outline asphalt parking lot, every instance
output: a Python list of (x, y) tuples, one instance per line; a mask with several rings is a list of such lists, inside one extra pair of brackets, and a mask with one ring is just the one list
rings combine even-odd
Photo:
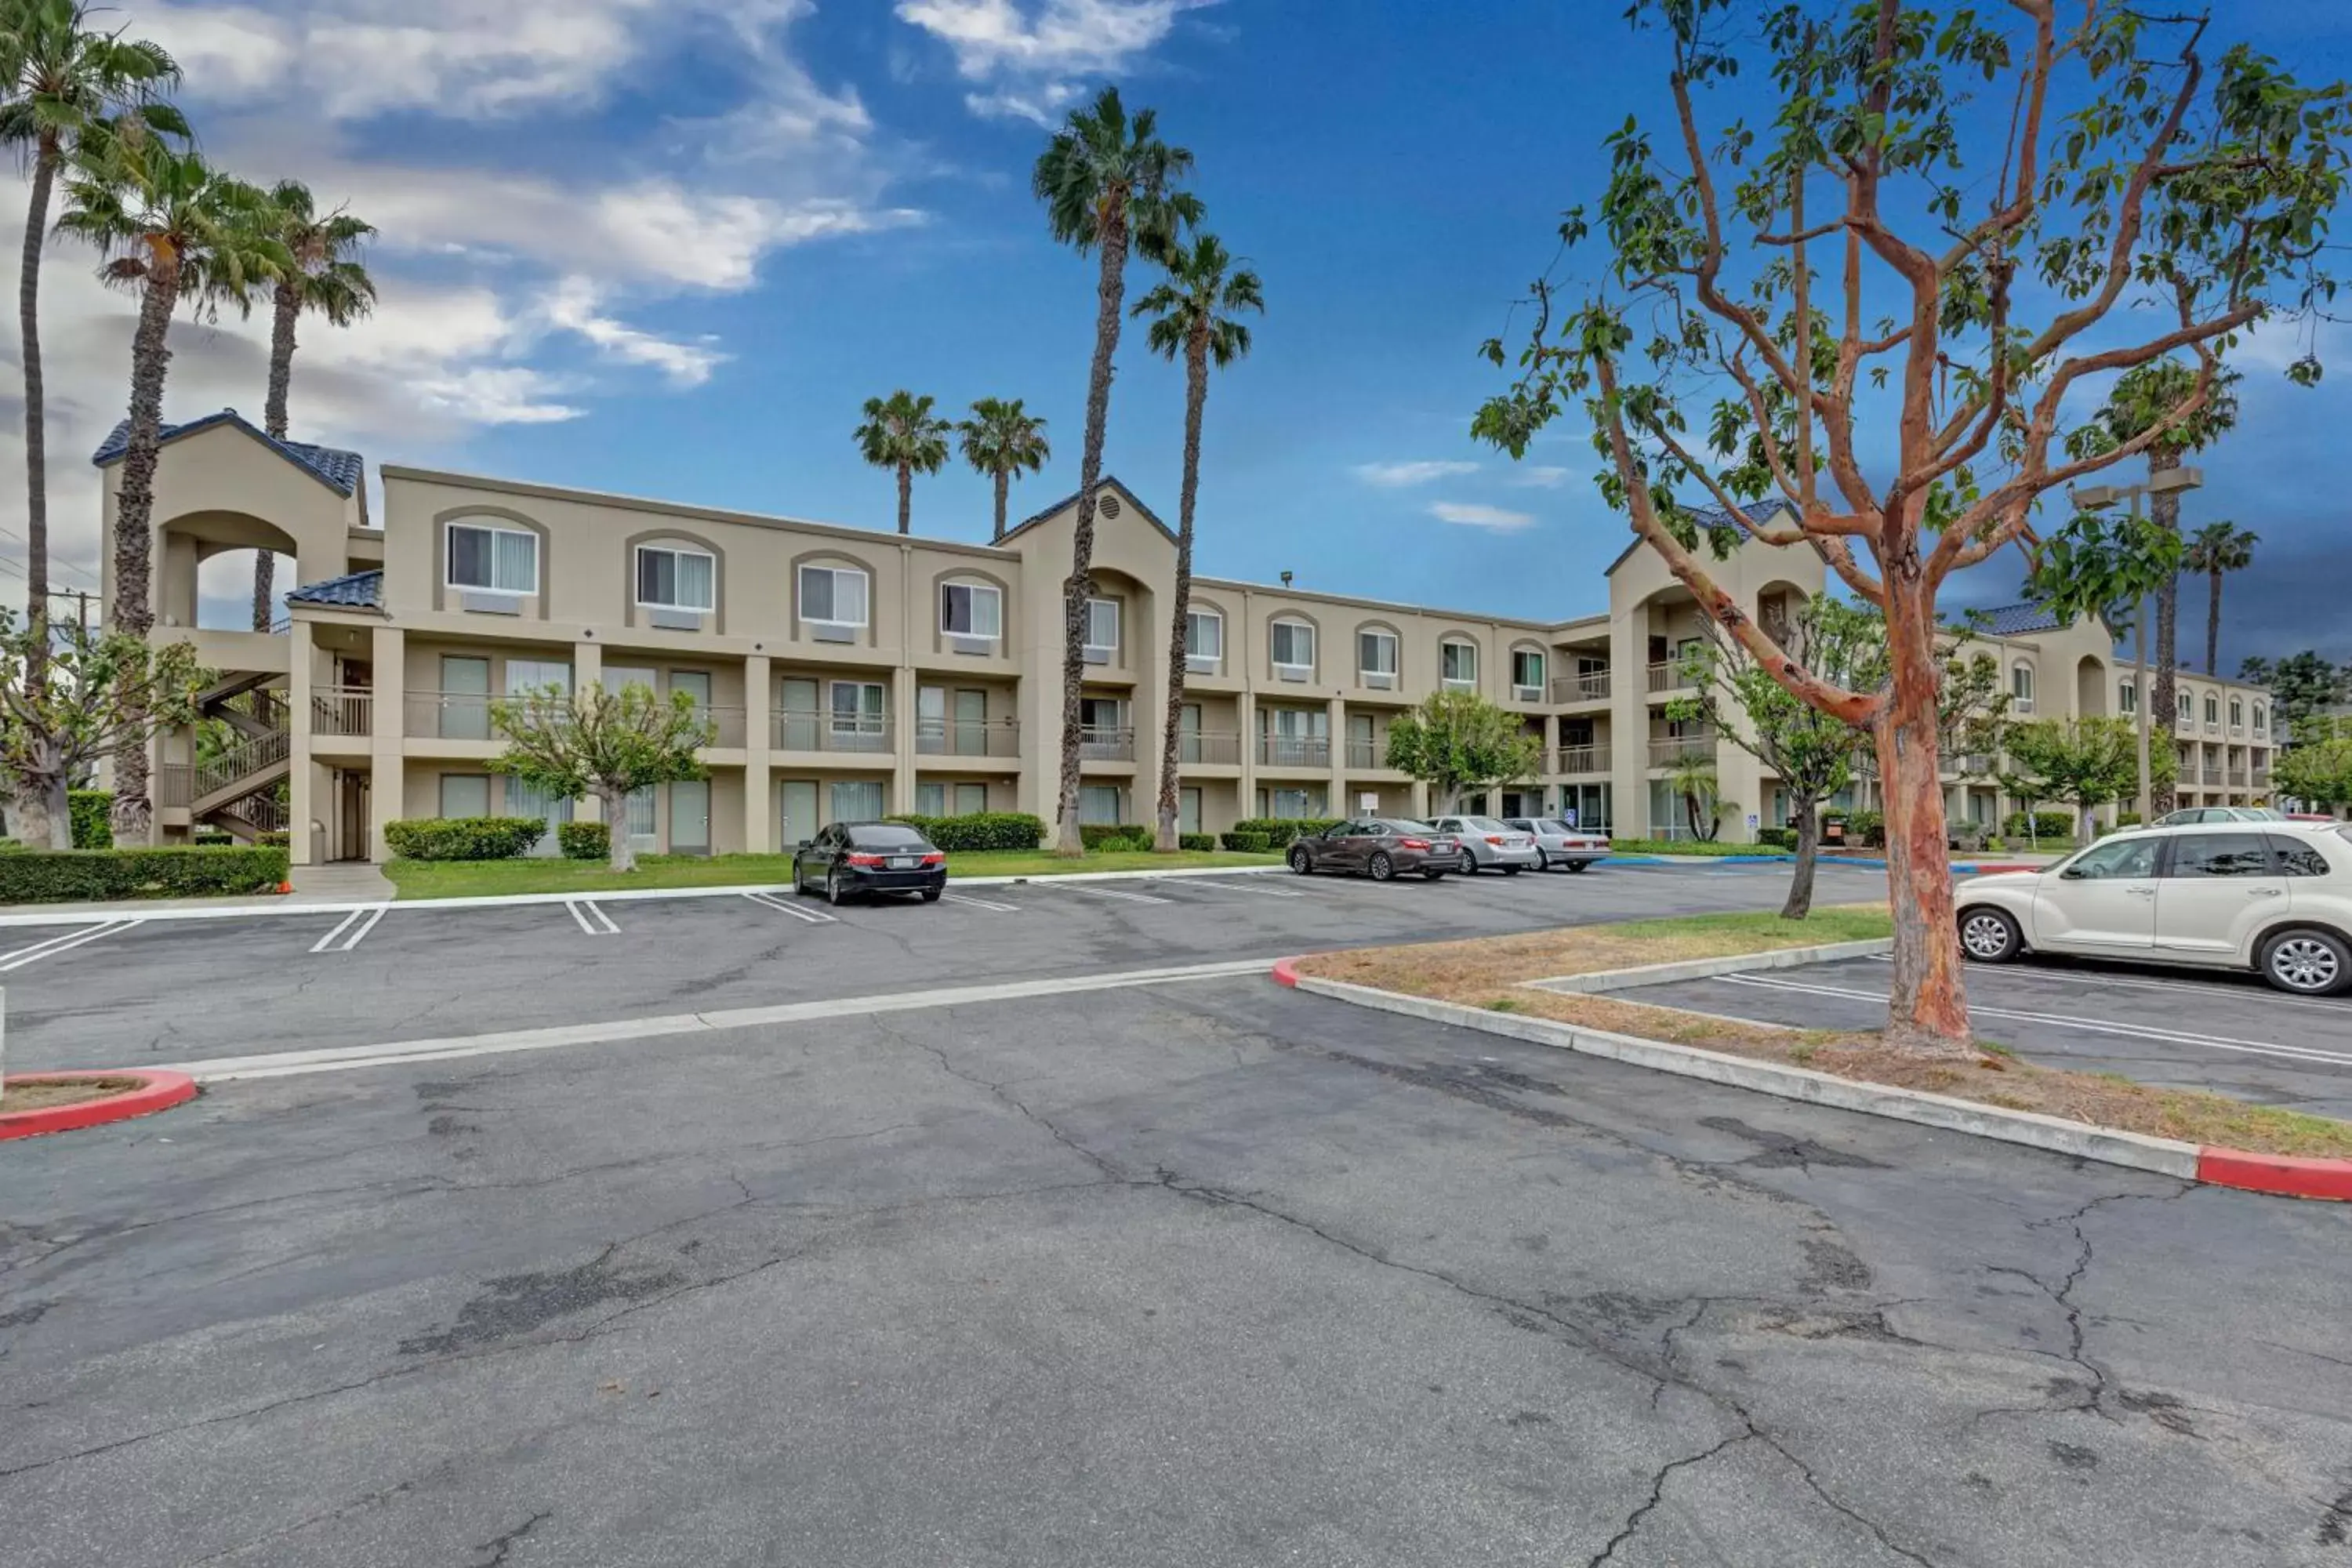
[[(2352, 1265), (2342, 1207), (2260, 1198), (1722, 1089), (1348, 1006), (1234, 978), (222, 1085), (163, 1118), (1, 1146), (0, 1533), (11, 1568), (359, 1564), (1350, 1565), (1517, 1564), (2201, 1568), (2341, 1563), (2352, 1512), (2352, 1363), (2342, 1352)], [(1072, 925), (1167, 918), (1149, 905)]]
[[(937, 905), (900, 900), (829, 910), (820, 900), (774, 894), (586, 900), (470, 908), (388, 906), (358, 913), (280, 913), (238, 920), (142, 921), (133, 909), (113, 926), (13, 926), (0, 935), (11, 1070), (171, 1065), (220, 1058), (889, 993), (898, 989), (1279, 956), (1332, 947), (1496, 933), (1564, 923), (1779, 906), (1786, 868), (1601, 867), (1590, 871), (1391, 883), (1286, 873), (956, 887)], [(1879, 872), (1825, 873), (1822, 898), (1883, 899)]]
[[(2031, 955), (2013, 965), (1969, 965), (1966, 984), (1978, 1035), (2047, 1065), (2118, 1074), (2163, 1086), (2202, 1089), (2326, 1116), (2352, 1119), (2352, 997), (2305, 999), (2275, 992), (2250, 973), (2180, 970)], [(1625, 998), (1809, 1028), (1875, 1028), (1885, 1017), (1889, 972), (1884, 960), (1861, 959), (1626, 991)]]

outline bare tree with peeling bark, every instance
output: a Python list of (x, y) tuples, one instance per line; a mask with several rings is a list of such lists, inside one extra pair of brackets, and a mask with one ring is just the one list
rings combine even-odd
[[(1608, 181), (1593, 217), (1571, 208), (1559, 226), (1564, 253), (1596, 237), (1609, 255), (1588, 280), (1538, 279), (1515, 384), (1479, 410), (1473, 430), (1517, 457), (1551, 419), (1573, 407), (1591, 419), (1602, 490), (1718, 626), (1796, 698), (1870, 732), (1884, 791), (1895, 929), (1888, 1042), (1931, 1055), (1970, 1052), (1939, 775), (1937, 595), (1949, 578), (2024, 538), (2040, 497), (2148, 451), (2207, 407), (2238, 335), (2260, 322), (2315, 310), (2331, 289), (2317, 265), (2343, 185), (2351, 97), (2341, 83), (2308, 89), (2246, 47), (2210, 47), (2202, 20), (2150, 17), (2105, 3), (2017, 0), (1972, 11), (1801, 0), (1765, 14), (1730, 0), (1636, 0), (1632, 20), (1664, 53), (1672, 129), (1658, 136), (1633, 119), (1608, 139)], [(1848, 689), (1803, 667), (1710, 575), (1706, 562), (1746, 540), (1812, 552), (1887, 624), (1887, 679), (1875, 689)], [(2168, 355), (2194, 367), (2176, 404), (2129, 438), (2074, 456), (2061, 411), (2120, 374)], [(1766, 125), (1710, 122), (1700, 106), (1760, 43), (1773, 87)], [(1500, 337), (1484, 347), (1498, 367), (1509, 358)]]

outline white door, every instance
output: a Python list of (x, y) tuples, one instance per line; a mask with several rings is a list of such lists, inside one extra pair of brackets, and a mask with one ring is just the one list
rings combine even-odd
[(669, 784), (669, 851), (677, 855), (709, 855), (710, 848), (709, 827), (709, 789), (706, 780), (677, 780)]
[(801, 842), (813, 838), (818, 828), (818, 787), (814, 780), (786, 780), (782, 783), (782, 847), (789, 855)]
[(2286, 879), (2273, 860), (2265, 836), (2254, 831), (2202, 830), (2180, 834), (2171, 839), (2172, 855), (2157, 897), (2156, 945), (2175, 954), (2224, 961), (2245, 952), (2258, 928), (2287, 909)]
[(2095, 846), (2062, 868), (2042, 874), (2037, 888), (2031, 940), (2040, 947), (2087, 952), (2147, 951), (2155, 942), (2158, 897), (2156, 873), (2162, 840), (2150, 837), (2125, 837)]

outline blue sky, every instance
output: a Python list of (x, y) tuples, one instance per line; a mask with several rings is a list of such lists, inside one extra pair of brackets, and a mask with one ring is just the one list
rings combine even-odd
[[(1467, 417), (1500, 379), (1473, 353), (1549, 254), (1557, 210), (1597, 193), (1602, 134), (1662, 100), (1657, 57), (1622, 25), (1619, 0), (1439, 6), (1388, 0), (1307, 5), (1266, 0), (576, 0), (534, 16), (478, 0), (264, 0), (236, 5), (121, 4), (122, 20), (178, 51), (189, 73), (184, 99), (214, 155), (257, 181), (295, 174), (383, 226), (383, 310), (352, 333), (311, 327), (295, 377), (296, 434), (360, 445), (369, 457), (887, 529), (893, 482), (859, 463), (849, 436), (864, 397), (906, 385), (956, 411), (979, 395), (1020, 396), (1050, 418), (1056, 461), (1014, 489), (1015, 516), (1074, 488), (1093, 305), (1092, 264), (1052, 245), (1026, 181), (1049, 121), (1108, 79), (1195, 153), (1212, 226), (1263, 275), (1269, 304), (1254, 354), (1213, 384), (1200, 502), (1203, 570), (1547, 618), (1601, 607), (1600, 571), (1627, 537), (1592, 489), (1590, 449), (1564, 434), (1517, 465), (1469, 441)], [(2315, 393), (2252, 374), (2242, 430), (2210, 456), (2188, 522), (2228, 517), (2263, 534), (2256, 570), (2232, 580), (2226, 658), (2314, 645), (2352, 658), (2352, 622), (2337, 603), (2352, 552), (2338, 496), (2352, 485), (2343, 366)], [(67, 384), (52, 449), (78, 458), (120, 412), (129, 305), (89, 286), (82, 258), (58, 249), (50, 380)], [(1121, 352), (1108, 467), (1171, 516), (1177, 489), (1181, 375), (1130, 342)], [(261, 405), (260, 321), (181, 328), (170, 414)], [(2243, 0), (2226, 17), (2308, 76), (2352, 75), (2352, 25), (2289, 0)], [(991, 505), (984, 480), (954, 469), (917, 485), (918, 531), (983, 538)], [(58, 465), (66, 551), (95, 564), (94, 503), (79, 463)], [(1965, 602), (2013, 598), (2016, 567), (1995, 563), (1959, 587)], [(2189, 589), (2186, 624), (2201, 629), (2202, 588)]]

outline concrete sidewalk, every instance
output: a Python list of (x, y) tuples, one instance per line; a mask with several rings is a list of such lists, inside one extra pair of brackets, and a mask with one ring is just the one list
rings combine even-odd
[(397, 890), (377, 866), (365, 862), (293, 868), (290, 874), (295, 889), (290, 893), (234, 898), (215, 897), (0, 904), (0, 918), (20, 925), (51, 920), (63, 923), (93, 916), (135, 920), (159, 913), (197, 910), (218, 913), (263, 913), (295, 908), (360, 905), (394, 900)]

